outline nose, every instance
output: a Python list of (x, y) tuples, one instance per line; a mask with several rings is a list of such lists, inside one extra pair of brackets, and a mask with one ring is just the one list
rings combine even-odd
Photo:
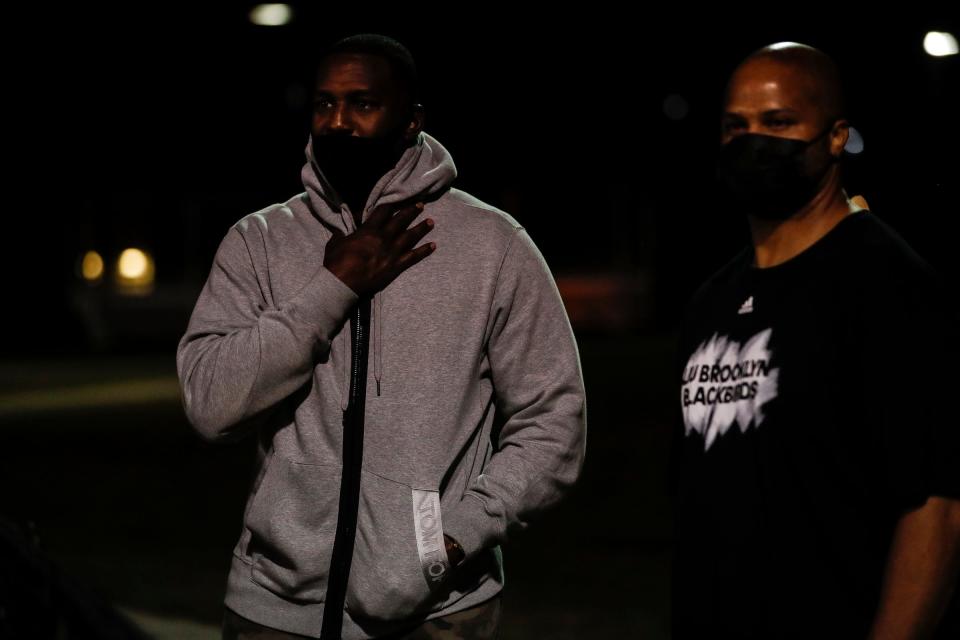
[(737, 128), (735, 132), (736, 135), (759, 133), (762, 126), (758, 119), (748, 118), (743, 124), (743, 126)]
[(346, 106), (343, 101), (339, 101), (331, 116), (328, 127), (329, 131), (339, 133), (352, 133), (353, 129), (353, 124), (349, 116)]

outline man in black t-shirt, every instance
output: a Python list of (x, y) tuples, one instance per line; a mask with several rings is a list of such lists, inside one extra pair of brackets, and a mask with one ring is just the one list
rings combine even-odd
[(838, 162), (849, 135), (838, 74), (832, 60), (813, 48), (787, 42), (754, 52), (732, 74), (725, 98), (719, 175), (726, 203), (747, 215), (753, 243), (699, 289), (687, 309), (681, 341), (680, 398), (682, 421), (677, 440), (677, 541), (674, 582), (674, 638), (870, 638), (959, 637), (951, 597), (960, 557), (960, 414), (952, 405), (960, 379), (959, 324), (951, 292), (897, 234), (868, 211), (851, 204), (843, 190)]

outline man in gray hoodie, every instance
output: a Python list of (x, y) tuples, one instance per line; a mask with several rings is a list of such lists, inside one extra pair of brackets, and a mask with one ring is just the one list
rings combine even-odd
[(416, 72), (407, 50), (387, 37), (364, 35), (340, 41), (323, 57), (318, 75), (312, 131), (301, 176), (306, 192), (241, 218), (225, 235), (176, 354), (185, 414), (198, 433), (211, 443), (257, 438), (257, 465), (227, 583), (225, 637), (243, 637), (244, 629), (273, 632), (270, 637), (496, 637), (504, 576), (499, 545), (557, 502), (580, 475), (585, 451), (586, 403), (578, 350), (557, 288), (544, 259), (522, 226), (511, 216), (451, 186), (457, 172), (448, 150), (423, 130), (423, 109), (416, 101)]

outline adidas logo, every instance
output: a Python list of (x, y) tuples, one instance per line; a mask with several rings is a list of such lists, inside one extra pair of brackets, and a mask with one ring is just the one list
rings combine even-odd
[(752, 313), (753, 309), (753, 296), (749, 296), (743, 303), (738, 310), (738, 314), (742, 315), (745, 314)]

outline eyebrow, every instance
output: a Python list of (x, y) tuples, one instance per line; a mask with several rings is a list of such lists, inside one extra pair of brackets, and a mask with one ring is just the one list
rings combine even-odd
[[(346, 94), (346, 98), (350, 99), (361, 98), (372, 98), (376, 99), (379, 98), (379, 94), (373, 90), (369, 89), (364, 89), (362, 90), (357, 90), (351, 91)], [(322, 97), (332, 97), (336, 94), (330, 91), (321, 89), (314, 92), (314, 99)]]
[(761, 113), (762, 116), (783, 115), (798, 116), (800, 115), (798, 111), (794, 109), (787, 107), (788, 108), (783, 108), (767, 110)]
[[(799, 112), (795, 109), (788, 107), (784, 107), (785, 108), (770, 109), (760, 112), (760, 117), (768, 117), (774, 115), (785, 115), (800, 116)], [(725, 111), (723, 114), (724, 117), (733, 117), (742, 118), (745, 116), (740, 113), (731, 111)]]

